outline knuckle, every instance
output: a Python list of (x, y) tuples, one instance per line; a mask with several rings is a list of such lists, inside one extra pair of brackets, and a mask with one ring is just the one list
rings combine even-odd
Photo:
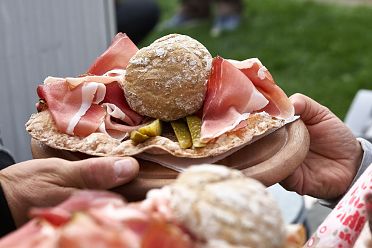
[(105, 169), (106, 171), (105, 165), (98, 160), (96, 159), (89, 159), (86, 163), (85, 165), (80, 168), (80, 173), (81, 183), (83, 187), (84, 188), (88, 188), (99, 189), (104, 188), (104, 181)]

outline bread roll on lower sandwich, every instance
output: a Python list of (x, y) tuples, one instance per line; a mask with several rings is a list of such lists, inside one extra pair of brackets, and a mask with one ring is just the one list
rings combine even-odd
[[(290, 247), (300, 247), (295, 244), (300, 245), (305, 242), (305, 235), (303, 227), (298, 226), (287, 228), (284, 224), (280, 210), (274, 200), (265, 189), (261, 183), (253, 179), (246, 177), (239, 171), (216, 165), (200, 165), (191, 167), (181, 174), (174, 183), (161, 189), (154, 189), (147, 194), (147, 201), (155, 201), (158, 205), (162, 203), (168, 205), (157, 208), (164, 209), (169, 208), (170, 217), (178, 222), (200, 242), (200, 247), (208, 248), (231, 247), (277, 248)], [(293, 237), (298, 237), (296, 241)]]

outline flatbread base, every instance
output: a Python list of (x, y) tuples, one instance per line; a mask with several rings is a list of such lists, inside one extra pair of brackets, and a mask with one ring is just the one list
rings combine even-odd
[(233, 132), (227, 133), (217, 138), (213, 143), (208, 143), (204, 148), (198, 148), (182, 149), (177, 142), (161, 136), (153, 137), (142, 143), (136, 145), (130, 140), (120, 141), (102, 133), (93, 133), (86, 137), (81, 137), (69, 135), (58, 131), (50, 113), (47, 109), (43, 111), (32, 115), (26, 125), (26, 129), (34, 139), (38, 140), (53, 148), (66, 150), (76, 152), (80, 152), (95, 156), (132, 156), (143, 153), (154, 154), (170, 154), (176, 157), (196, 158), (213, 157), (227, 152), (235, 148), (241, 147), (248, 144), (253, 141), (255, 137), (262, 136), (266, 133), (269, 133), (285, 125), (286, 121), (282, 119), (275, 118), (264, 112), (252, 114), (248, 117), (246, 126)]

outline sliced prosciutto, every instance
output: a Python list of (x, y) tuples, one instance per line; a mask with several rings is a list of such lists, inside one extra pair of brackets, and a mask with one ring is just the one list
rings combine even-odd
[(201, 138), (204, 143), (223, 134), (235, 128), (239, 123), (247, 118), (249, 114), (265, 107), (269, 102), (254, 86), (250, 79), (243, 73), (226, 60), (220, 57), (213, 58), (212, 66), (212, 70), (209, 78), (206, 98), (204, 103), (201, 133)]
[[(106, 86), (106, 94), (103, 103), (110, 103), (111, 115), (116, 118), (120, 119), (132, 126), (138, 125), (142, 122), (143, 118), (143, 117), (131, 109), (128, 104), (125, 98), (124, 92), (120, 86), (116, 83), (112, 83), (107, 85)], [(122, 112), (116, 115), (115, 111), (118, 112), (118, 111)], [(123, 113), (124, 111), (125, 109), (125, 113)], [(124, 114), (125, 116), (121, 115)]]
[(33, 220), (15, 232), (0, 240), (0, 248), (17, 247), (29, 248), (51, 247), (60, 248), (83, 247), (123, 247), (128, 248), (132, 247), (153, 248), (163, 247), (166, 248), (189, 248), (194, 247), (193, 242), (190, 238), (174, 221), (166, 219), (159, 213), (155, 211), (146, 211), (142, 209), (138, 203), (128, 204), (115, 194), (107, 192), (83, 191), (76, 194), (63, 203), (56, 207), (52, 208), (36, 209), (32, 211)]
[[(106, 94), (101, 106), (105, 109), (106, 113), (105, 121), (100, 124), (99, 131), (119, 140), (121, 140), (128, 136), (128, 133), (139, 128), (140, 123), (142, 122), (144, 118), (131, 109), (128, 104), (125, 98), (123, 91), (117, 82), (106, 85)], [(116, 120), (119, 120), (123, 123), (118, 123)], [(126, 123), (127, 125), (122, 124)]]
[[(59, 131), (72, 135), (85, 137), (96, 131), (110, 135), (112, 137), (120, 140), (126, 137), (129, 132), (137, 128), (139, 124), (143, 121), (143, 117), (131, 110), (125, 99), (123, 91), (118, 84), (123, 82), (125, 73), (125, 69), (130, 59), (138, 50), (134, 43), (124, 34), (120, 33), (115, 36), (110, 46), (93, 64), (88, 70), (87, 74), (83, 76), (74, 78), (72, 77), (63, 78), (49, 77), (44, 81), (44, 85), (39, 86), (37, 91), (40, 98), (45, 101), (54, 121)], [(38, 106), (38, 109), (43, 110), (44, 108)]]
[(255, 86), (269, 101), (269, 103), (263, 110), (273, 116), (284, 118), (290, 117), (294, 115), (294, 110), (293, 106), (288, 98), (282, 89), (276, 84), (267, 68), (256, 58), (253, 58), (242, 61), (230, 60), (228, 61), (240, 70), (252, 81)]
[(56, 247), (58, 243), (58, 234), (53, 226), (46, 222), (35, 219), (29, 222), (16, 231), (0, 239), (0, 248), (35, 248), (33, 247), (42, 248), (47, 248)]
[[(84, 137), (98, 130), (107, 133), (113, 133), (114, 138), (122, 139), (126, 133), (136, 128), (144, 118), (131, 110), (126, 102), (123, 91), (118, 84), (124, 77), (124, 70), (113, 70), (101, 76), (88, 76), (76, 78), (59, 78), (49, 77), (44, 81), (44, 85), (40, 85), (37, 90), (39, 97), (47, 102), (48, 108), (54, 120), (59, 131), (65, 133)], [(111, 117), (116, 119), (122, 121), (122, 124), (117, 124), (112, 121)], [(102, 127), (108, 127), (108, 130), (102, 130)], [(109, 107), (103, 105), (106, 103)]]
[(138, 50), (135, 44), (131, 41), (127, 35), (122, 33), (118, 33), (114, 38), (109, 48), (99, 57), (95, 61), (88, 70), (88, 73), (96, 75), (101, 75), (112, 69), (125, 69), (130, 59)]
[[(100, 76), (94, 75), (88, 75), (90, 74), (79, 76), (81, 77), (67, 77), (63, 79), (68, 83), (70, 88), (72, 89), (76, 87), (81, 84), (89, 82), (100, 82), (106, 85), (111, 83), (114, 82), (122, 82), (124, 79), (125, 70), (123, 69), (113, 69)], [(44, 84), (52, 83), (61, 78), (52, 77), (48, 77), (44, 80)]]
[(62, 132), (73, 135), (82, 136), (86, 136), (95, 131), (100, 125), (106, 114), (104, 109), (97, 104), (104, 99), (105, 91), (105, 85), (98, 83), (83, 83), (71, 91), (68, 84), (65, 79), (57, 79), (54, 83), (46, 84), (38, 86), (37, 91), (39, 97), (47, 102), (48, 108), (55, 122), (58, 129)]

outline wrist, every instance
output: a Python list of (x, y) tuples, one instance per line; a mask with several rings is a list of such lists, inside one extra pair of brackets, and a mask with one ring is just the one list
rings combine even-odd
[(350, 188), (353, 183), (354, 182), (359, 170), (363, 160), (364, 154), (364, 150), (361, 143), (358, 139), (355, 139), (356, 147), (354, 159), (354, 162), (352, 166), (353, 172), (353, 178), (348, 188)]
[(355, 176), (351, 184), (352, 185), (361, 175), (366, 170), (368, 166), (372, 164), (372, 144), (368, 141), (362, 138), (357, 138), (357, 140), (360, 146), (362, 151), (361, 158), (358, 165), (357, 164), (357, 169), (355, 175)]
[[(372, 145), (367, 141), (363, 139), (357, 138), (355, 141), (355, 149), (354, 153), (355, 155), (352, 162), (350, 166), (351, 176), (347, 186), (343, 192), (343, 193), (331, 199), (320, 199), (320, 204), (327, 207), (334, 208), (340, 200), (352, 186), (360, 176), (366, 169), (372, 161)], [(366, 148), (369, 143), (370, 147)]]

